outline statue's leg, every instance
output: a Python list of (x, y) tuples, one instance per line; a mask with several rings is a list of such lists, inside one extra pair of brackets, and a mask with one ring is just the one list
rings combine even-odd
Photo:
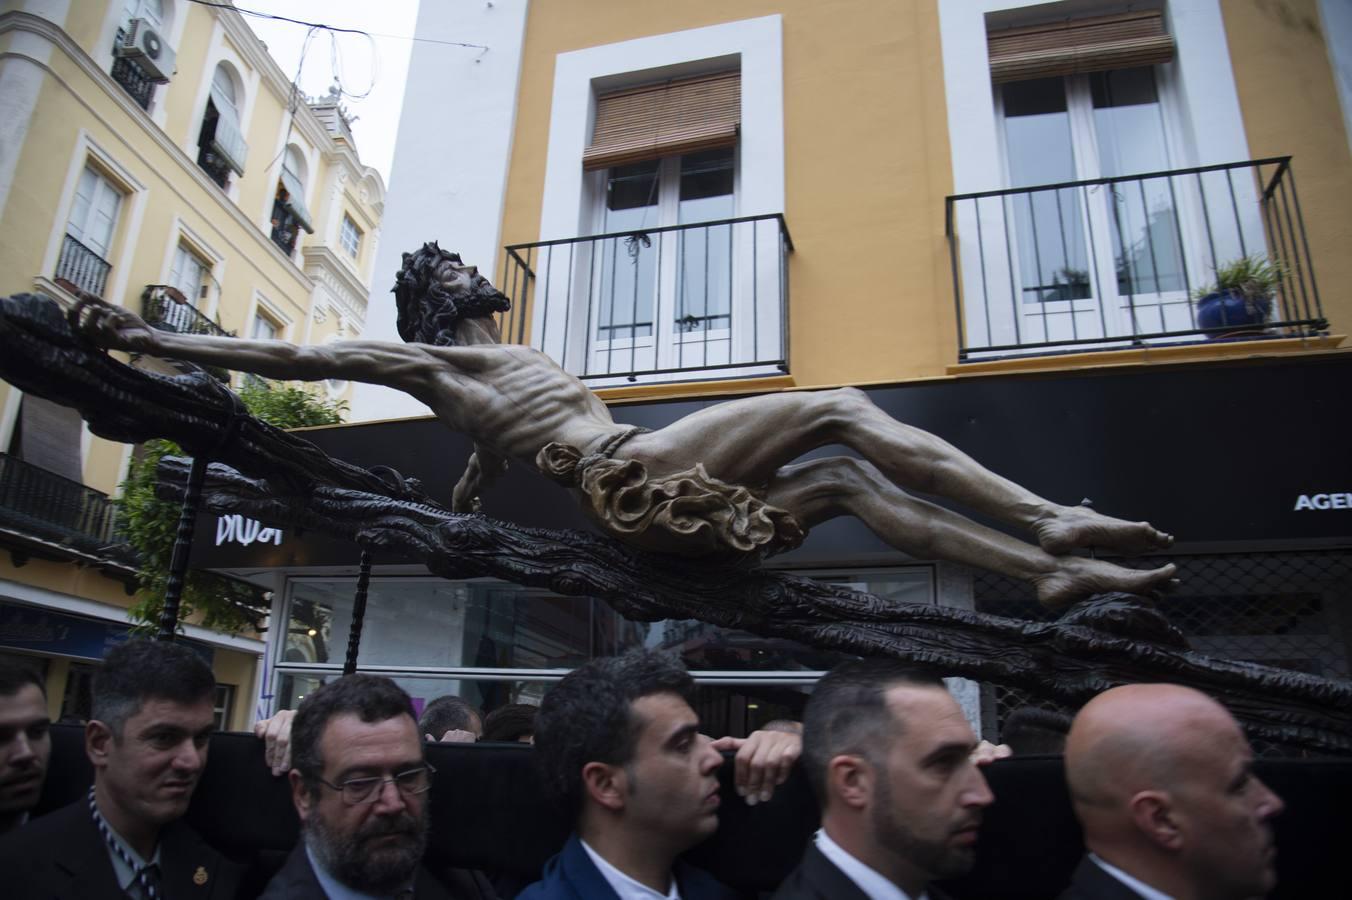
[(1058, 505), (987, 469), (942, 438), (891, 418), (856, 388), (768, 395), (717, 404), (634, 441), (634, 455), (651, 446), (653, 458), (665, 462), (703, 462), (710, 473), (732, 483), (763, 484), (779, 469), (814, 448), (843, 443), (874, 464), (894, 484), (914, 492), (944, 496), (986, 515), (1032, 530), (1044, 550), (1059, 555), (1078, 547), (1101, 547), (1132, 554), (1168, 548), (1173, 538), (1143, 522), (1129, 522), (1104, 516), (1084, 507)]
[(848, 457), (830, 457), (783, 467), (769, 484), (767, 501), (790, 512), (807, 528), (841, 514), (856, 516), (888, 544), (920, 559), (943, 559), (992, 570), (1033, 583), (1041, 603), (1054, 609), (1093, 594), (1112, 591), (1142, 593), (1168, 586), (1177, 569), (1171, 564), (1152, 570), (1128, 569), (1100, 560), (1071, 556), (1055, 556), (1040, 548), (970, 520), (951, 511), (905, 493), (868, 462)]

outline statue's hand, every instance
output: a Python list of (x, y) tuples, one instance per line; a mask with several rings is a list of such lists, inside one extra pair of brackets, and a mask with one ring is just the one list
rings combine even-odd
[(113, 306), (99, 299), (86, 296), (78, 301), (70, 313), (72, 327), (94, 343), (104, 348), (142, 353), (157, 353), (159, 349), (159, 333), (133, 313), (123, 308)]
[(479, 477), (467, 469), (453, 489), (452, 502), (452, 511), (456, 513), (478, 513), (481, 509), (481, 502), (477, 494), (479, 486)]

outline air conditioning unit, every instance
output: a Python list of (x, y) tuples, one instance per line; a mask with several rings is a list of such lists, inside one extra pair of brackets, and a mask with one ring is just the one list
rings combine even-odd
[(175, 70), (175, 52), (145, 18), (135, 18), (130, 21), (122, 42), (117, 46), (116, 51), (118, 56), (135, 60), (151, 79), (160, 83), (168, 82)]

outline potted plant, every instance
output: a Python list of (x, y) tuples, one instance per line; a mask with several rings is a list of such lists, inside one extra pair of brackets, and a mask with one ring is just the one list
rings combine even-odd
[(1197, 324), (1213, 339), (1244, 332), (1265, 323), (1271, 314), (1274, 294), (1285, 273), (1283, 264), (1260, 255), (1253, 255), (1234, 260), (1215, 269), (1216, 282), (1194, 290), (1197, 307)]

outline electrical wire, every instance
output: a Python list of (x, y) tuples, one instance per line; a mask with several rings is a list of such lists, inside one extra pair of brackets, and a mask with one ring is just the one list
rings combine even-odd
[(210, 0), (189, 0), (189, 2), (209, 7), (232, 10), (244, 15), (276, 20), (334, 32), (359, 34), (369, 38), (379, 37), (416, 42), (463, 47), (488, 51), (490, 47), (480, 44), (410, 36), (368, 32), (360, 29), (346, 28), (311, 22), (274, 14), (245, 9), (229, 3), (217, 2)]

